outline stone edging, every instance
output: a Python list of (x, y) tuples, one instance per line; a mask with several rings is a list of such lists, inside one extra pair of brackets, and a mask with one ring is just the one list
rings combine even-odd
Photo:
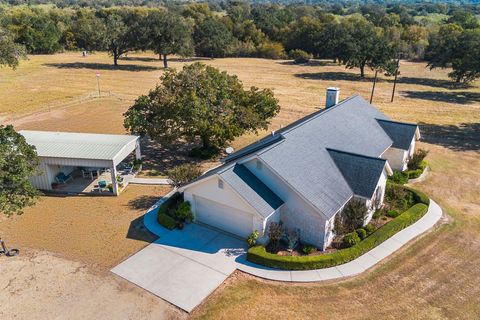
[(300, 271), (293, 271), (281, 270), (260, 266), (247, 261), (243, 262), (238, 261), (238, 269), (245, 272), (265, 279), (278, 281), (293, 282), (317, 282), (354, 276), (359, 274), (374, 266), (382, 260), (395, 252), (408, 242), (430, 229), (439, 221), (442, 216), (442, 211), (436, 202), (430, 199), (430, 204), (427, 213), (415, 223), (397, 233), (376, 247), (354, 260), (344, 264), (333, 267), (321, 269)]

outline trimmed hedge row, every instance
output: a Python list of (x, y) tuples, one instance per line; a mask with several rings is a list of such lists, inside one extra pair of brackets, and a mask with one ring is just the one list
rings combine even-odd
[(157, 217), (157, 220), (159, 224), (166, 228), (170, 230), (174, 229), (176, 227), (176, 223), (175, 219), (171, 217), (166, 214), (159, 213)]
[(419, 178), (424, 171), (427, 166), (427, 162), (426, 161), (422, 161), (418, 167), (418, 169), (405, 171), (405, 174), (408, 175), (408, 179), (415, 179)]
[(265, 266), (279, 269), (290, 270), (307, 270), (331, 267), (349, 262), (357, 258), (363, 254), (377, 246), (401, 230), (407, 227), (417, 221), (427, 212), (429, 200), (426, 195), (416, 190), (409, 188), (414, 194), (415, 198), (419, 200), (419, 202), (388, 223), (378, 229), (364, 240), (354, 246), (331, 253), (313, 256), (282, 256), (266, 252), (265, 247), (261, 246), (256, 246), (249, 249), (247, 255), (247, 260), (254, 263)]

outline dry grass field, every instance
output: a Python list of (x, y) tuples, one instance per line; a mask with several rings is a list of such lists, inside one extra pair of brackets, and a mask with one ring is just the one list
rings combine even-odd
[[(241, 274), (231, 278), (205, 303), (193, 313), (193, 318), (212, 319), (320, 319), (328, 317), (338, 319), (480, 319), (480, 191), (480, 82), (468, 87), (454, 87), (446, 76), (447, 70), (427, 70), (424, 63), (402, 62), (396, 100), (390, 104), (392, 80), (383, 77), (377, 86), (373, 103), (394, 119), (420, 123), (423, 136), (422, 147), (430, 151), (428, 158), (432, 170), (427, 180), (417, 185), (439, 203), (450, 216), (450, 221), (412, 244), (372, 271), (358, 277), (340, 282), (300, 285), (267, 282)], [(52, 56), (34, 56), (21, 64), (17, 71), (0, 69), (0, 113), (4, 123), (13, 122), (18, 128), (109, 133), (123, 133), (122, 114), (136, 97), (154, 86), (162, 72), (161, 63), (148, 54), (133, 54), (116, 70), (111, 67), (112, 59), (105, 54), (97, 54), (84, 58), (78, 53), (66, 53)], [(202, 61), (239, 76), (245, 85), (272, 88), (280, 101), (283, 110), (271, 123), (271, 131), (323, 107), (326, 86), (341, 87), (341, 99), (357, 92), (368, 100), (371, 88), (371, 72), (365, 81), (358, 78), (358, 70), (349, 70), (325, 61), (303, 66), (292, 65), (287, 62), (257, 59), (217, 59)], [(32, 247), (37, 243), (47, 250), (59, 251), (53, 244), (35, 239), (28, 231), (15, 233), (16, 228), (13, 223), (8, 236), (23, 246)], [(42, 199), (38, 205), (28, 210), (18, 221), (41, 219), (42, 207), (46, 202), (60, 199)], [(103, 94), (102, 99), (92, 98), (96, 89), (95, 71), (101, 72), (100, 83)], [(255, 139), (254, 134), (236, 139), (232, 146), (238, 148)], [(78, 216), (86, 204), (71, 200)], [(71, 258), (84, 258), (79, 245), (78, 251), (71, 249)], [(172, 61), (171, 66), (179, 68), (185, 61)], [(118, 221), (124, 229), (129, 222), (123, 219)], [(6, 227), (0, 222), (0, 233)]]

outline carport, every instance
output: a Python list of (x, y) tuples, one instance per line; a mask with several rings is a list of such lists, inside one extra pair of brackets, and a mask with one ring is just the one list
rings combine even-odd
[[(103, 190), (98, 186), (98, 182), (106, 182), (111, 184), (111, 194), (118, 195), (120, 182), (125, 187), (129, 178), (133, 175), (131, 166), (126, 163), (121, 163), (130, 155), (136, 159), (141, 159), (139, 136), (61, 132), (23, 130), (18, 132), (25, 137), (27, 143), (35, 147), (40, 160), (39, 169), (40, 175), (31, 177), (30, 180), (35, 187), (41, 190), (80, 193), (88, 193)], [(119, 164), (123, 164), (122, 173), (117, 170)]]

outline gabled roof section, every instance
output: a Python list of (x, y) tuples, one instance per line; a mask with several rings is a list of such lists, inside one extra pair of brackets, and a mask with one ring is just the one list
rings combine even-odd
[(22, 130), (18, 132), (25, 137), (27, 143), (36, 147), (37, 154), (41, 157), (82, 159), (101, 160), (113, 160), (116, 155), (127, 145), (140, 138), (138, 136), (128, 135), (99, 134), (85, 133), (59, 132)]
[(412, 141), (419, 127), (415, 124), (400, 122), (383, 119), (377, 119), (378, 122), (392, 140), (393, 142), (392, 147), (404, 150), (409, 150)]
[(349, 185), (354, 194), (363, 197), (370, 199), (374, 193), (380, 177), (386, 165), (386, 160), (379, 158), (360, 155), (331, 149), (327, 149), (330, 155), (338, 168)]
[(234, 189), (236, 190), (238, 194), (254, 208), (264, 219), (270, 215), (284, 203), (279, 197), (260, 180), (245, 166), (241, 164), (236, 164), (236, 165), (220, 173), (220, 177)]

